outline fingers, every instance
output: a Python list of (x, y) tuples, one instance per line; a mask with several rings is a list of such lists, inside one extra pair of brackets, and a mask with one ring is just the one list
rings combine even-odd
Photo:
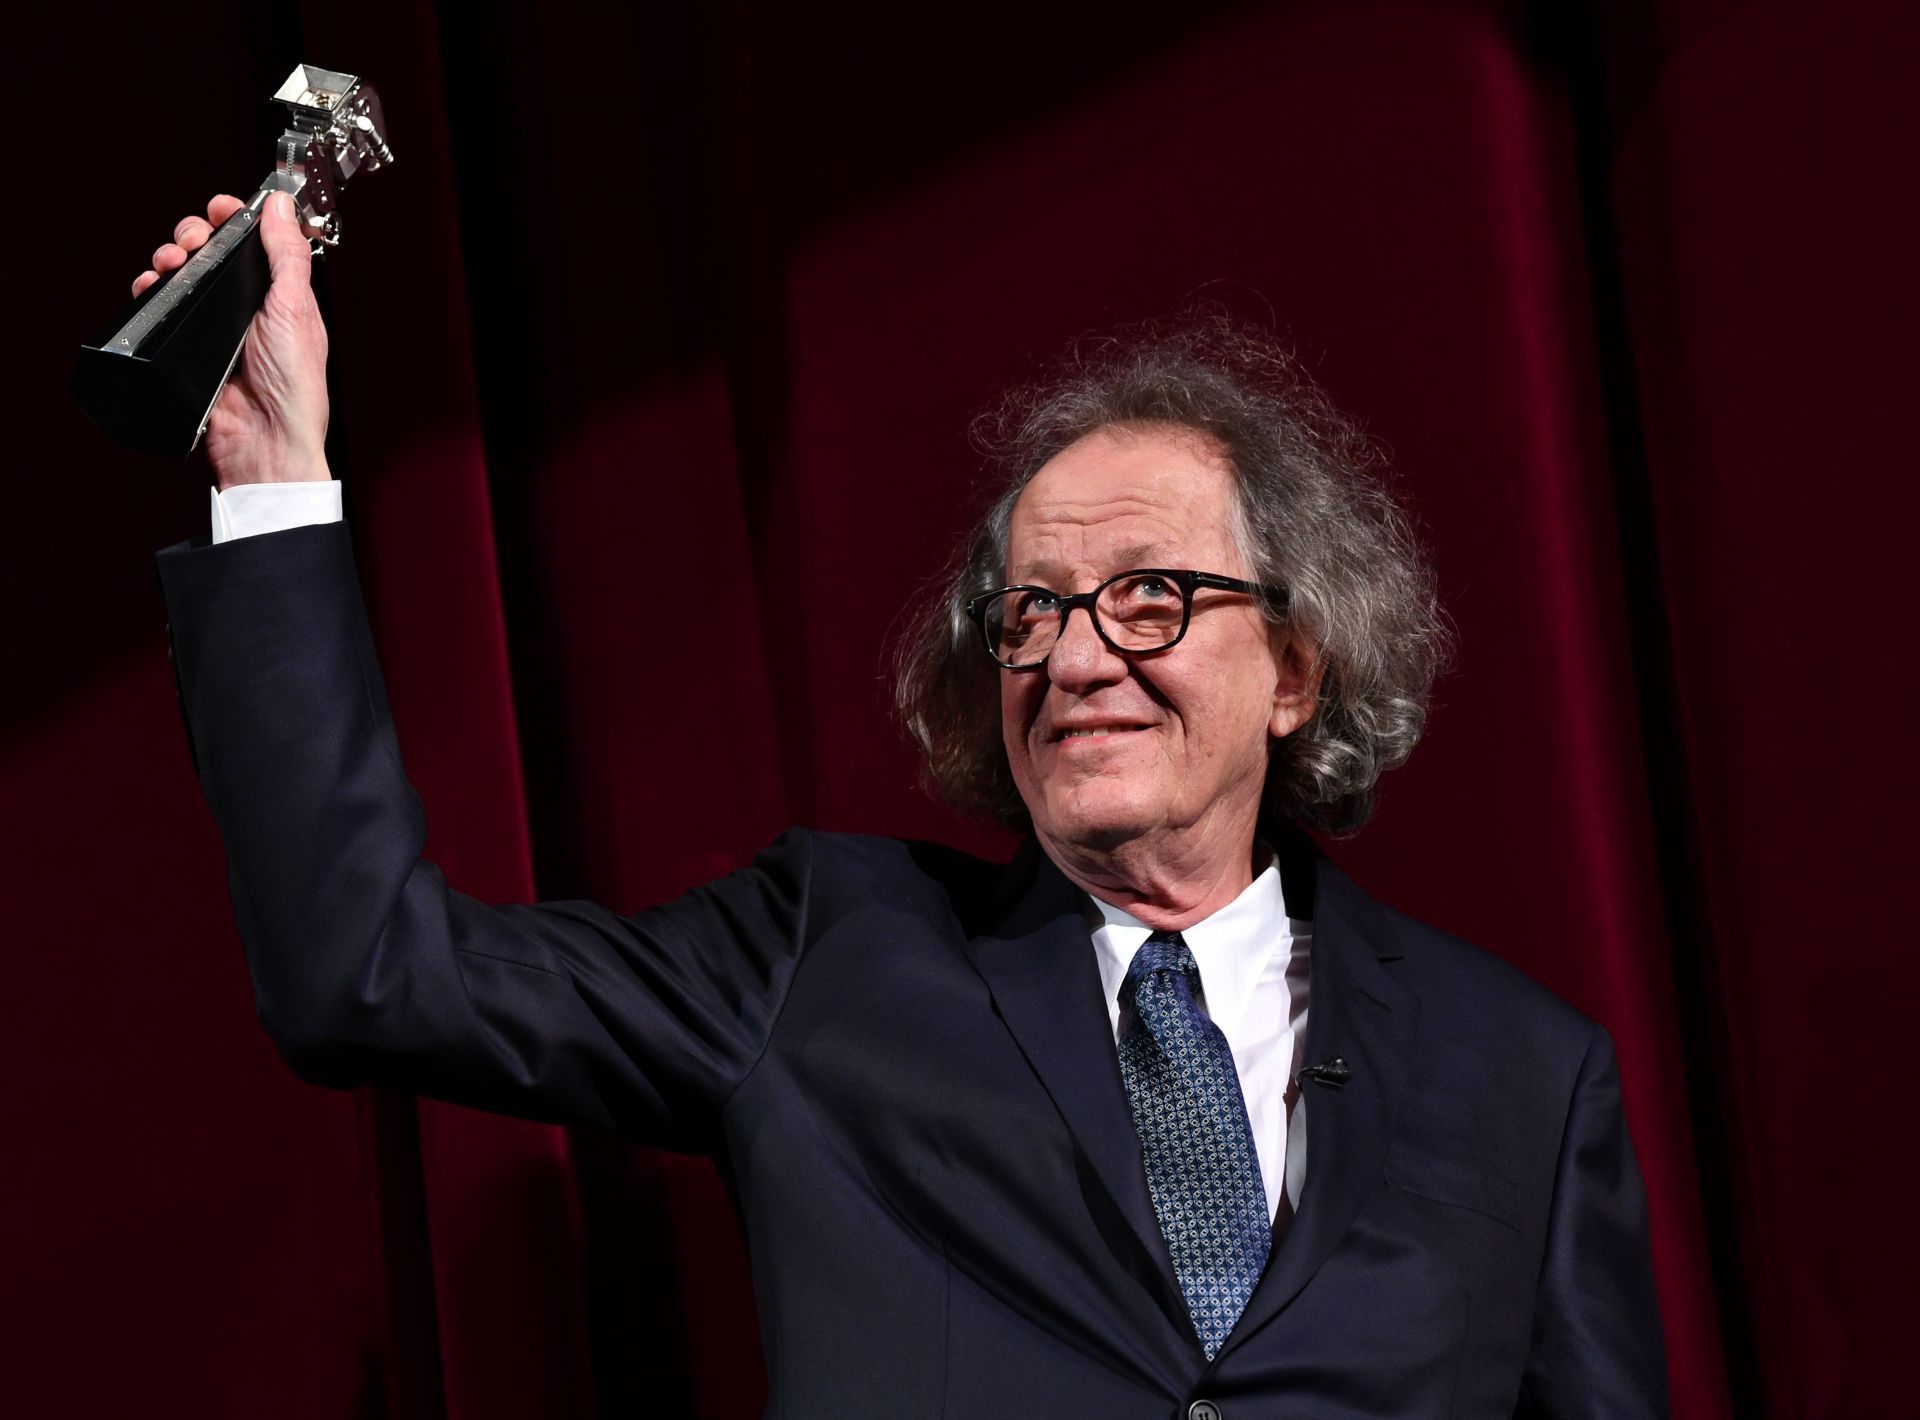
[(284, 282), (297, 288), (309, 285), (312, 256), (309, 241), (295, 219), (291, 198), (284, 192), (275, 192), (263, 207), (260, 239), (267, 253), (273, 285), (278, 286)]
[(151, 268), (135, 280), (132, 286), (133, 294), (137, 295), (159, 279), (160, 274), (178, 268), (188, 259), (188, 252), (176, 243), (168, 243), (157, 248), (150, 258)]
[(159, 279), (160, 274), (173, 270), (184, 264), (191, 252), (197, 249), (210, 238), (214, 230), (245, 204), (240, 199), (227, 194), (221, 194), (209, 201), (207, 218), (188, 216), (175, 225), (173, 241), (157, 248), (151, 258), (151, 269), (137, 277), (132, 284), (132, 293), (137, 296)]

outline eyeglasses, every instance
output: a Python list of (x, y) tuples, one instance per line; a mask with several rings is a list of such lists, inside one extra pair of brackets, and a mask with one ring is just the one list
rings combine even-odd
[(1285, 587), (1273, 587), (1195, 570), (1134, 569), (1111, 576), (1089, 592), (1067, 596), (1037, 585), (1013, 585), (970, 599), (964, 611), (981, 631), (988, 654), (1001, 666), (1015, 670), (1032, 670), (1044, 664), (1065, 629), (1068, 616), (1076, 608), (1084, 608), (1101, 639), (1117, 653), (1135, 655), (1163, 652), (1178, 643), (1188, 629), (1195, 590), (1209, 588), (1255, 596), (1277, 609), (1284, 609), (1289, 595)]

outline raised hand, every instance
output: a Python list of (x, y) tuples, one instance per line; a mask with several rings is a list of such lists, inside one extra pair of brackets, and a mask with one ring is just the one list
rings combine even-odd
[[(246, 483), (324, 480), (331, 476), (323, 448), (330, 410), (325, 376), (328, 338), (310, 285), (310, 243), (298, 228), (288, 195), (275, 192), (263, 206), (260, 237), (269, 262), (271, 282), (266, 299), (250, 325), (233, 376), (214, 405), (203, 441), (220, 489)], [(188, 216), (176, 226), (173, 240), (153, 252), (153, 267), (132, 283), (136, 295), (187, 260), (244, 203), (224, 193), (210, 201), (206, 218)]]

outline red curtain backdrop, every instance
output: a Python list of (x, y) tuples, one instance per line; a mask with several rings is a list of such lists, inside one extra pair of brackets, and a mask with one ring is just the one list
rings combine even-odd
[[(887, 709), (885, 646), (977, 503), (967, 416), (1078, 334), (1208, 297), (1275, 325), (1388, 447), (1435, 551), (1464, 651), (1414, 763), (1389, 779), (1376, 823), (1335, 855), (1381, 897), (1505, 955), (1611, 1029), (1646, 1182), (1677, 1416), (1888, 1417), (1913, 1413), (1905, 1355), (1915, 1271), (1911, 943), (1913, 455), (1916, 14), (1910, 6), (1673, 0), (1056, 7), (680, 6), (337, 5), (206, 2), (189, 13), (71, 7), (16, 35), (9, 306), (27, 313), (8, 354), (8, 670), (0, 711), (5, 1169), (0, 1404), (8, 1413), (420, 1418), (758, 1413), (764, 1393), (744, 1249), (710, 1165), (428, 1102), (298, 1085), (255, 1023), (215, 836), (180, 734), (150, 553), (206, 527), (206, 471), (119, 456), (65, 400), (66, 363), (182, 213), (266, 170), (276, 114), (264, 101), (296, 58), (362, 69), (383, 92), (399, 163), (348, 194), (345, 243), (327, 263), (335, 448), (405, 753), (450, 880), (492, 900), (588, 895), (629, 911), (736, 865), (789, 822), (1006, 846), (926, 801)], [(692, 626), (662, 627), (644, 609), (686, 587)]]

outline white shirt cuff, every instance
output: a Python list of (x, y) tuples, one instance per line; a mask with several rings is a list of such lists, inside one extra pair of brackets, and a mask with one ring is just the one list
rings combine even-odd
[(237, 484), (224, 492), (210, 487), (211, 511), (211, 540), (214, 545), (238, 538), (301, 526), (340, 521), (343, 515), (339, 480)]

